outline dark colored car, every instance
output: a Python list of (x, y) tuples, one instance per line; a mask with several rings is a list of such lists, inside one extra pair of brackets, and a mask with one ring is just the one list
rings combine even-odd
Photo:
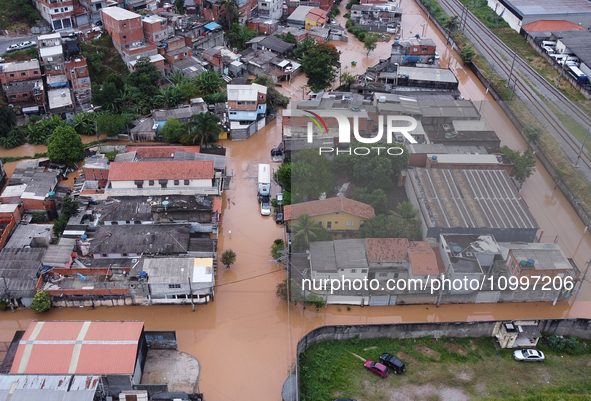
[(388, 368), (384, 365), (381, 363), (370, 360), (368, 360), (364, 363), (364, 367), (369, 370), (383, 378), (387, 377), (388, 375)]
[(389, 368), (393, 373), (398, 374), (404, 373), (406, 369), (404, 363), (394, 356), (388, 353), (383, 353), (380, 357), (380, 362)]
[(283, 224), (284, 218), (284, 216), (283, 211), (278, 211), (276, 215), (276, 223), (279, 224)]

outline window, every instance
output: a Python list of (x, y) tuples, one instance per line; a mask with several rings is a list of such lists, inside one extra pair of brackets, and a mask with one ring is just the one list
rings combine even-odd
[(356, 273), (356, 269), (352, 269), (351, 268), (350, 273)]
[(15, 75), (16, 74), (12, 73), (8, 75), (11, 77), (15, 77)]
[(346, 226), (355, 226), (355, 222), (346, 222)]
[(126, 34), (125, 36), (124, 34), (122, 37), (123, 40), (126, 40), (127, 38)]
[(338, 221), (335, 221), (334, 224), (338, 224)]
[(329, 229), (330, 231), (332, 224), (333, 223), (329, 221), (328, 223), (327, 221), (327, 229)]
[(27, 75), (26, 72), (21, 72), (21, 76), (26, 76)]
[(56, 13), (59, 13), (59, 8), (57, 8), (53, 10), (55, 14)]
[(12, 99), (16, 99), (16, 95), (11, 95), (10, 98)]
[(180, 289), (181, 287), (181, 285), (179, 284), (169, 284), (169, 289)]
[(323, 226), (323, 222), (321, 221), (319, 221), (318, 224), (322, 226)]
[(428, 48), (427, 47), (423, 47), (422, 50), (424, 52), (428, 51)]
[(123, 253), (123, 254), (121, 255), (125, 257), (129, 255), (127, 253)]
[(177, 186), (179, 185), (179, 180), (174, 180), (174, 185)]
[(122, 26), (125, 27), (126, 27), (126, 22), (124, 22), (126, 21), (122, 22)]
[(184, 180), (184, 185), (190, 185), (190, 180)]
[(38, 71), (34, 71), (33, 73), (34, 75), (38, 75), (40, 73)]
[(367, 269), (362, 269), (361, 273), (362, 272), (363, 273), (367, 273)]
[(154, 180), (149, 180), (149, 186), (154, 186)]
[(81, 74), (83, 74), (85, 71), (85, 69), (80, 69), (79, 72)]
[(378, 273), (378, 277), (387, 277), (388, 273), (380, 272), (382, 273)]
[(23, 93), (23, 98), (28, 98), (28, 94), (26, 92), (24, 95)]
[(394, 273), (394, 279), (398, 279), (399, 275), (399, 273)]

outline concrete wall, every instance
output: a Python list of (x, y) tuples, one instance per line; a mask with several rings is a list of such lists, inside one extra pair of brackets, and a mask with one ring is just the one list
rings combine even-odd
[[(510, 26), (510, 27), (518, 32), (521, 30), (522, 22), (519, 17), (515, 15), (508, 9), (498, 0), (488, 0), (488, 5), (491, 9), (495, 10), (497, 15), (503, 14), (501, 18), (507, 22)], [(532, 22), (534, 21), (523, 22), (523, 23), (527, 24), (528, 22)]]

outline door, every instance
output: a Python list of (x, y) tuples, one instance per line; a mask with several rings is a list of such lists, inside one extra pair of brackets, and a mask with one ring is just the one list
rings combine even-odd
[(378, 296), (371, 296), (370, 301), (370, 306), (387, 306), (389, 303), (389, 295), (380, 295)]

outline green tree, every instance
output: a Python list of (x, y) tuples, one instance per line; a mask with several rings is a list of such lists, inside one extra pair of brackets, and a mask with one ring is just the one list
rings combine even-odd
[(158, 83), (162, 78), (161, 74), (153, 63), (149, 59), (148, 57), (141, 57), (134, 66), (134, 71), (127, 76), (126, 83), (134, 87), (139, 89), (141, 93), (149, 98), (153, 97), (158, 91)]
[(97, 130), (100, 135), (105, 135), (108, 137), (115, 137), (125, 131), (126, 127), (125, 121), (122, 115), (116, 114), (101, 114), (97, 119)]
[(122, 94), (121, 89), (117, 87), (115, 83), (111, 82), (105, 82), (102, 86), (94, 85), (91, 88), (92, 98), (92, 102), (103, 107), (103, 109), (113, 112), (115, 112), (119, 109), (122, 99)]
[(179, 143), (182, 137), (188, 135), (189, 133), (187, 125), (182, 123), (178, 119), (172, 118), (167, 120), (167, 121), (158, 134), (163, 137), (166, 142), (173, 143)]
[(322, 193), (330, 194), (334, 190), (336, 181), (335, 177), (330, 168), (330, 162), (324, 155), (319, 155), (316, 149), (308, 149), (297, 152), (292, 158), (291, 173), (292, 181), (291, 189), (292, 195), (297, 201), (318, 199)]
[(375, 33), (370, 33), (365, 35), (364, 46), (364, 47), (367, 51), (367, 56), (369, 56), (369, 53), (374, 50), (377, 46), (377, 42), (379, 38), (379, 35)]
[(42, 313), (51, 310), (51, 298), (48, 291), (38, 291), (35, 295), (31, 303), (31, 309), (35, 311), (36, 314)]
[(357, 78), (348, 72), (344, 72), (341, 76), (340, 79), (341, 85), (349, 89), (352, 84), (355, 83), (356, 79)]
[(271, 247), (271, 255), (273, 259), (274, 260), (278, 262), (283, 255), (283, 254), (279, 252), (283, 252), (285, 248), (285, 244), (283, 240), (281, 239), (276, 239)]
[[(391, 151), (392, 155), (388, 154), (388, 149), (381, 149), (379, 153), (375, 152), (371, 156), (359, 156), (352, 153), (354, 152), (339, 155), (334, 158), (332, 162), (333, 171), (346, 172), (355, 185), (366, 188), (371, 191), (377, 189), (390, 190), (396, 186), (397, 176), (401, 170), (408, 166), (409, 156), (408, 152), (402, 144), (385, 145), (386, 148), (399, 148), (403, 151), (399, 156), (398, 154), (402, 151), (395, 149)], [(364, 145), (355, 141), (349, 148), (352, 149)]]
[(460, 21), (458, 16), (452, 16), (447, 19), (444, 25), (444, 28), (448, 29), (451, 35), (453, 36), (453, 33), (458, 26)]
[(552, 177), (555, 183), (555, 185), (554, 189), (556, 189), (557, 186), (559, 181), (564, 178), (567, 174), (566, 172), (558, 168), (556, 168), (555, 173)]
[(239, 6), (237, 0), (222, 0), (218, 3), (224, 14), (220, 17), (219, 21), (222, 26), (224, 30), (229, 30), (233, 26), (235, 21), (240, 17)]
[(0, 109), (0, 135), (9, 133), (11, 129), (15, 126), (17, 122), (17, 118), (12, 108), (1, 106)]
[[(290, 285), (289, 300), (291, 302), (297, 303), (304, 300), (302, 290), (300, 286), (296, 280), (289, 280), (291, 281)], [(284, 302), (288, 302), (288, 290), (287, 279), (277, 284), (276, 289), (276, 297)]]
[(249, 29), (247, 26), (238, 24), (239, 23), (233, 23), (229, 32), (228, 37), (231, 47), (237, 48), (239, 52), (243, 51), (246, 47), (246, 43), (258, 36), (258, 31)]
[(307, 85), (314, 91), (319, 91), (331, 86), (337, 77), (338, 71), (340, 67), (340, 53), (334, 45), (325, 43), (316, 43), (307, 50), (303, 59), (302, 64), (303, 70), (308, 79)]
[(209, 112), (203, 112), (192, 116), (189, 125), (192, 133), (197, 132), (193, 137), (193, 143), (199, 138), (201, 146), (208, 143), (217, 141), (222, 130), (219, 125), (220, 119), (214, 114), (208, 111)]
[(84, 146), (81, 140), (81, 138), (72, 127), (66, 127), (60, 126), (55, 129), (49, 138), (48, 141), (47, 155), (51, 161), (63, 163), (67, 165), (71, 165), (82, 158), (84, 155)]
[(293, 238), (293, 246), (295, 251), (300, 252), (304, 251), (309, 248), (309, 243), (317, 241), (327, 241), (332, 239), (331, 234), (323, 227), (317, 223), (315, 219), (310, 218), (308, 214), (300, 214), (293, 222), (292, 228)]
[(476, 53), (472, 47), (470, 46), (464, 46), (460, 52), (460, 56), (465, 64), (469, 64), (472, 63), (474, 56), (475, 58)]
[(74, 122), (74, 127), (76, 131), (79, 135), (86, 135), (88, 136), (96, 134), (95, 130), (96, 128), (95, 123), (97, 120), (98, 115), (93, 112), (82, 112), (75, 115)]
[(361, 202), (371, 205), (374, 208), (375, 214), (386, 214), (388, 211), (388, 203), (386, 193), (381, 189), (377, 189), (370, 192), (367, 188), (356, 188), (352, 196), (352, 199)]
[(212, 70), (208, 70), (201, 73), (197, 79), (196, 84), (199, 90), (202, 95), (210, 95), (219, 92), (221, 87), (225, 84), (223, 80), (218, 73)]
[(183, 72), (180, 70), (176, 70), (172, 72), (171, 72), (169, 76), (169, 80), (173, 83), (179, 85), (184, 82), (189, 80), (185, 77), (185, 76)]
[(522, 153), (511, 149), (506, 145), (502, 147), (501, 146), (500, 151), (506, 160), (513, 163), (513, 170), (512, 174), (516, 180), (523, 183), (528, 177), (532, 175), (535, 170), (536, 160), (535, 162), (535, 157), (531, 151), (527, 150)]
[(229, 249), (226, 249), (221, 256), (220, 261), (221, 263), (225, 265), (227, 269), (229, 269), (231, 265), (235, 263), (236, 261), (236, 254), (233, 250)]
[(295, 58), (302, 60), (309, 49), (316, 45), (316, 41), (313, 39), (308, 37), (303, 39), (303, 40), (299, 42), (293, 52)]
[(287, 32), (287, 34), (280, 35), (276, 35), (280, 38), (287, 43), (294, 44), (296, 43), (296, 39), (291, 32)]
[(181, 90), (178, 85), (174, 84), (164, 88), (160, 88), (156, 95), (154, 97), (154, 105), (157, 107), (163, 107), (170, 108), (174, 107), (183, 102), (184, 96)]
[(184, 15), (185, 13), (185, 0), (175, 0), (175, 9), (178, 14)]
[(415, 216), (420, 212), (416, 209), (415, 209), (411, 202), (407, 201), (398, 204), (396, 212), (392, 212), (392, 214), (403, 219), (410, 223), (415, 224), (415, 225), (420, 223), (420, 219)]
[(541, 127), (532, 126), (530, 125), (526, 125), (523, 130), (524, 135), (529, 139), (535, 142), (537, 142), (541, 137), (543, 132)]
[(406, 238), (412, 241), (417, 241), (421, 240), (421, 235), (419, 230), (415, 224), (396, 215), (378, 215), (365, 221), (359, 230), (358, 235), (361, 238)]
[(290, 99), (282, 94), (276, 89), (275, 85), (271, 76), (265, 74), (261, 74), (252, 82), (267, 87), (266, 103), (269, 110), (274, 110), (280, 107), (285, 108), (289, 103)]
[(199, 88), (196, 83), (197, 80), (187, 80), (185, 79), (178, 84), (180, 90), (184, 99), (187, 100), (198, 97), (200, 95), (200, 91)]
[(291, 192), (291, 183), (292, 185), (291, 176), (291, 163), (285, 163), (279, 167), (276, 173), (276, 181), (280, 184), (284, 191)]

